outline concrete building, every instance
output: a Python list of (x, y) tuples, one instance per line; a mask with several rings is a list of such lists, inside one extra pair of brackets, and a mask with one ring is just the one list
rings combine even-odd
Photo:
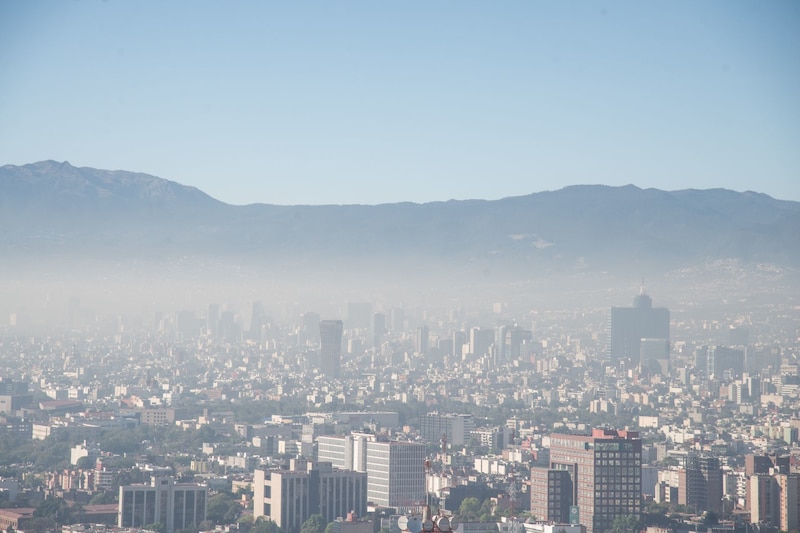
[(142, 484), (119, 486), (119, 504), (118, 527), (142, 527), (152, 524), (162, 524), (168, 532), (195, 527), (206, 519), (206, 508), (208, 496), (208, 487), (194, 484), (179, 484), (171, 477), (154, 477), (149, 485)]
[(416, 512), (426, 503), (424, 465), (426, 456), (424, 444), (407, 442), (389, 441), (391, 442), (367, 442), (368, 500), (377, 506), (397, 508), (399, 512)]
[(421, 434), (424, 439), (431, 443), (438, 444), (445, 435), (448, 444), (455, 446), (462, 446), (468, 444), (471, 438), (471, 434), (475, 427), (474, 417), (470, 414), (441, 414), (437, 412), (433, 412), (425, 415), (421, 421)]
[(361, 472), (366, 472), (367, 446), (367, 442), (376, 440), (373, 435), (355, 433), (344, 436), (320, 436), (317, 441), (318, 445), (317, 458), (319, 462), (329, 462), (336, 468)]
[(273, 521), (287, 533), (298, 533), (304, 521), (314, 514), (320, 514), (328, 523), (353, 511), (357, 515), (365, 515), (367, 508), (367, 473), (335, 470), (329, 462), (311, 462), (303, 460), (292, 460), (289, 471), (275, 471), (255, 470), (254, 479), (254, 518), (264, 517)]
[(548, 522), (564, 523), (569, 521), (569, 510), (573, 500), (573, 485), (568, 471), (555, 469), (541, 468), (532, 468), (530, 477), (531, 489), (531, 514), (540, 520)]

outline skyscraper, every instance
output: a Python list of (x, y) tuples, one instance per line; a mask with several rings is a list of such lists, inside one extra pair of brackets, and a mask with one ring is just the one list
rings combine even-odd
[(568, 471), (564, 470), (533, 467), (530, 475), (531, 485), (531, 513), (540, 520), (558, 523), (567, 523), (569, 519), (569, 512), (573, 499), (573, 485)]
[(581, 524), (585, 525), (588, 533), (603, 533), (611, 528), (615, 517), (629, 515), (639, 518), (641, 501), (641, 442), (637, 432), (600, 429), (594, 429), (591, 436), (555, 434), (551, 435), (550, 460), (552, 469), (565, 470), (570, 473), (573, 490), (573, 505), (577, 505)]
[(416, 331), (415, 346), (415, 351), (419, 354), (425, 354), (428, 352), (429, 336), (429, 330), (428, 326), (424, 325), (418, 327)]
[(338, 377), (340, 373), (341, 355), (341, 348), (343, 328), (343, 322), (340, 320), (324, 320), (319, 322), (321, 347), (320, 350), (320, 369), (321, 373), (328, 377)]
[(426, 457), (424, 444), (418, 443), (392, 441), (390, 442), (367, 442), (367, 489), (369, 501), (381, 507), (390, 507), (397, 508), (399, 512), (418, 512), (425, 503), (425, 485), (424, 462)]
[(678, 503), (686, 506), (698, 513), (709, 511), (719, 512), (721, 508), (721, 503), (723, 492), (722, 472), (719, 458), (707, 455), (699, 455), (690, 451), (683, 468), (678, 471), (679, 480), (678, 491)]
[(670, 314), (666, 308), (653, 308), (651, 298), (642, 289), (641, 293), (634, 298), (633, 307), (612, 307), (609, 316), (607, 331), (607, 357), (613, 363), (627, 359), (637, 362), (641, 360), (641, 340), (645, 338), (650, 339), (663, 339), (668, 342), (670, 337)]

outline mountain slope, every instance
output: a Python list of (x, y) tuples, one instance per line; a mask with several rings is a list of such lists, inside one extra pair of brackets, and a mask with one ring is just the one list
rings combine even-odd
[(635, 187), (579, 186), (492, 201), (477, 200), (398, 204), (325, 206), (226, 205), (196, 189), (144, 174), (73, 167), (67, 163), (47, 161), (29, 165), (0, 167), (0, 253), (7, 257), (28, 253), (56, 256), (78, 253), (100, 258), (171, 256), (224, 256), (297, 265), (384, 260), (414, 264), (460, 265), (470, 263), (524, 272), (529, 268), (570, 269), (606, 269), (626, 265), (666, 268), (721, 258), (733, 258), (752, 263), (773, 262), (797, 268), (800, 263), (800, 203), (776, 200), (763, 194), (722, 190), (665, 191)]

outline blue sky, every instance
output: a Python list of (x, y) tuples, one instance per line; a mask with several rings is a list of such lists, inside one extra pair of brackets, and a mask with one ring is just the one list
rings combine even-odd
[(281, 204), (371, 203), (505, 197), (587, 183), (678, 189), (717, 187), (764, 192), (781, 199), (800, 200), (800, 1), (784, 1), (482, 2), (412, 1), (262, 2), (142, 1), (0, 1), (0, 164), (23, 164), (46, 159), (67, 160), (74, 165), (139, 171), (195, 186), (224, 201), (237, 204), (257, 202)]

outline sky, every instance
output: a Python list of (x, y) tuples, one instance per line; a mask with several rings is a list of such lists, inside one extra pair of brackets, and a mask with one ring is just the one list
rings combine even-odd
[(18, 165), (51, 159), (89, 167), (143, 172), (197, 187), (226, 203), (317, 204), (379, 203), (516, 196), (578, 184), (634, 185), (667, 190), (721, 188), (762, 192), (781, 199), (800, 201), (800, 2), (790, 0), (614, 1), (451, 1), (221, 2), (164, 0), (108, 1), (0, 0), (0, 164)]

